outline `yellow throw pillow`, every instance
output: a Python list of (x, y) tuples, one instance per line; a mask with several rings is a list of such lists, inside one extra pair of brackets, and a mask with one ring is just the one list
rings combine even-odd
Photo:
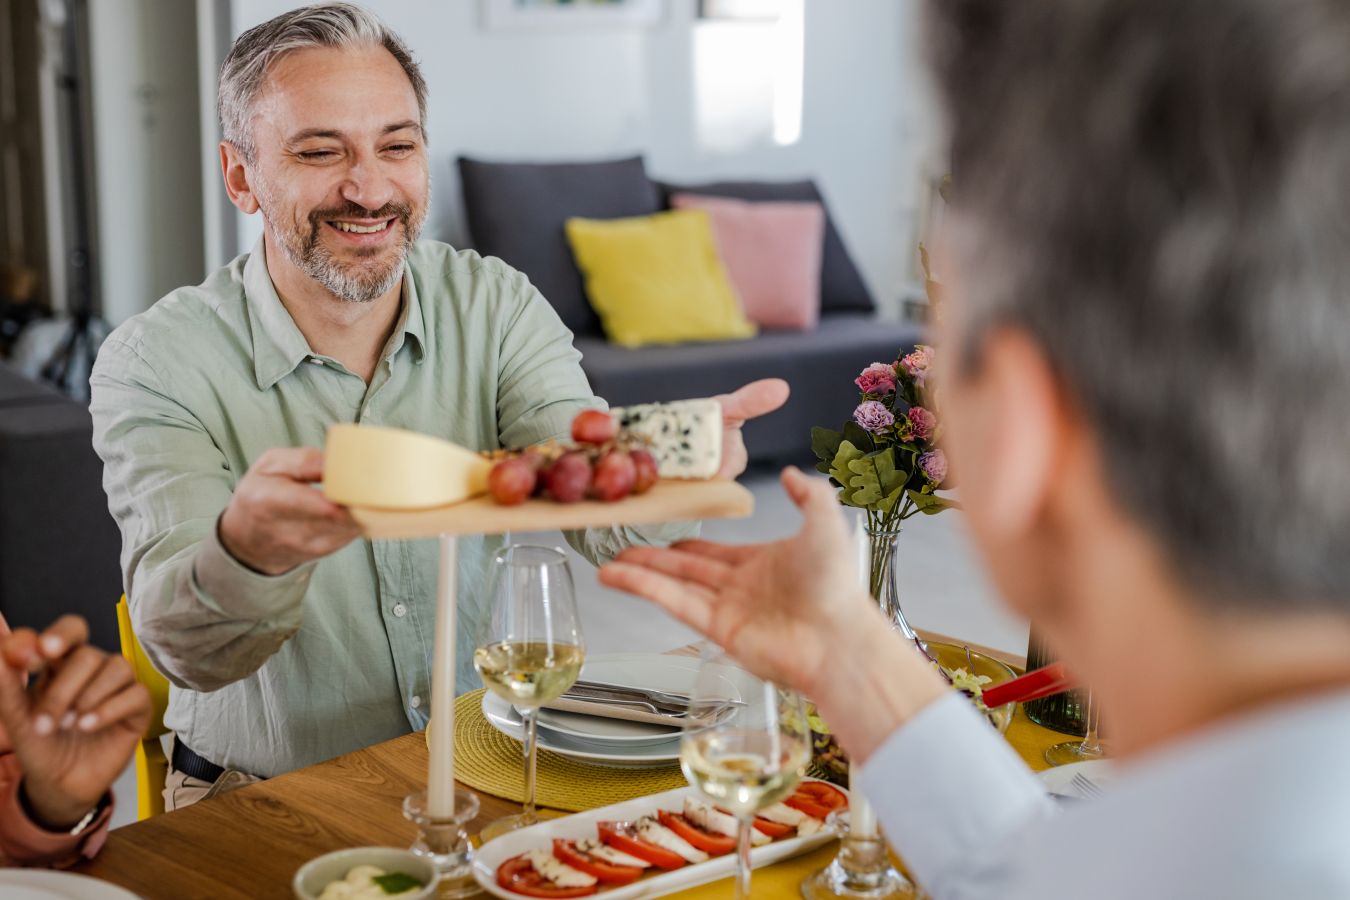
[(709, 217), (703, 210), (676, 210), (639, 217), (609, 220), (570, 218), (564, 228), (578, 266), (584, 276), (587, 296), (600, 318), (609, 340), (624, 347), (752, 338), (758, 331), (742, 312), (740, 301), (718, 256)]

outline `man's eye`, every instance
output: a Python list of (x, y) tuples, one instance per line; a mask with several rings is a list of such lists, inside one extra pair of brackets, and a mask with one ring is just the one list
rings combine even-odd
[(328, 150), (312, 150), (310, 151), (303, 151), (298, 154), (302, 159), (318, 161), (332, 158), (336, 155), (334, 151)]
[(398, 144), (388, 147), (388, 151), (395, 153), (404, 154), (411, 152), (416, 148), (411, 144)]

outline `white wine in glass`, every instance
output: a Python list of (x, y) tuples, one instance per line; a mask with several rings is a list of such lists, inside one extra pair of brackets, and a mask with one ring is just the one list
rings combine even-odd
[(706, 655), (693, 688), (681, 750), (681, 765), (687, 779), (711, 802), (734, 815), (738, 820), (736, 894), (739, 900), (750, 896), (751, 867), (750, 860), (752, 822), (757, 812), (786, 798), (795, 789), (811, 756), (811, 735), (800, 696), (746, 673), (719, 650)]
[(480, 838), (485, 842), (510, 831), (535, 824), (536, 716), (538, 708), (561, 695), (576, 681), (584, 660), (584, 647), (572, 580), (565, 553), (556, 549), (530, 545), (510, 545), (493, 558), (493, 606), (474, 654), (474, 664), (487, 688), (513, 705), (523, 717), (524, 797), (522, 814), (498, 819), (484, 828)]

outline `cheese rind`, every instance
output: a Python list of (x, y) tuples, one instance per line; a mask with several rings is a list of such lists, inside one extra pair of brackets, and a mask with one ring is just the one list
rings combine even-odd
[(486, 492), (491, 463), (477, 453), (435, 437), (399, 429), (341, 423), (330, 427), (325, 444), (323, 490), (327, 498), (338, 504), (392, 509), (414, 509), (438, 507), (466, 500)]
[(611, 410), (621, 429), (647, 438), (661, 478), (706, 479), (715, 476), (721, 466), (723, 429), (721, 403), (710, 398), (662, 403), (644, 404), (618, 408)]

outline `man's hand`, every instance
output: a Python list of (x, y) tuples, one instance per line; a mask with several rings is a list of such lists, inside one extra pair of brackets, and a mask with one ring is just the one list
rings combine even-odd
[[(136, 682), (129, 662), (87, 645), (87, 624), (79, 617), (66, 615), (39, 636), (30, 629), (19, 629), (0, 641), (0, 718), (23, 770), (23, 790), (30, 806), (44, 827), (54, 830), (71, 828), (96, 805), (123, 770), (149, 723), (152, 707), (147, 690)], [(31, 691), (24, 686), (30, 672), (38, 678)]]
[(360, 535), (359, 527), (346, 508), (328, 501), (312, 484), (321, 480), (323, 471), (323, 452), (312, 448), (269, 450), (256, 460), (241, 480), (219, 522), (219, 537), (226, 550), (243, 565), (266, 575), (280, 575), (304, 563), (327, 555), (345, 546)]
[(744, 472), (748, 461), (748, 457), (742, 434), (742, 425), (747, 420), (768, 414), (780, 408), (787, 400), (790, 392), (788, 384), (780, 379), (765, 379), (750, 383), (731, 393), (717, 396), (723, 410), (724, 430), (722, 463), (717, 478), (734, 479)]

